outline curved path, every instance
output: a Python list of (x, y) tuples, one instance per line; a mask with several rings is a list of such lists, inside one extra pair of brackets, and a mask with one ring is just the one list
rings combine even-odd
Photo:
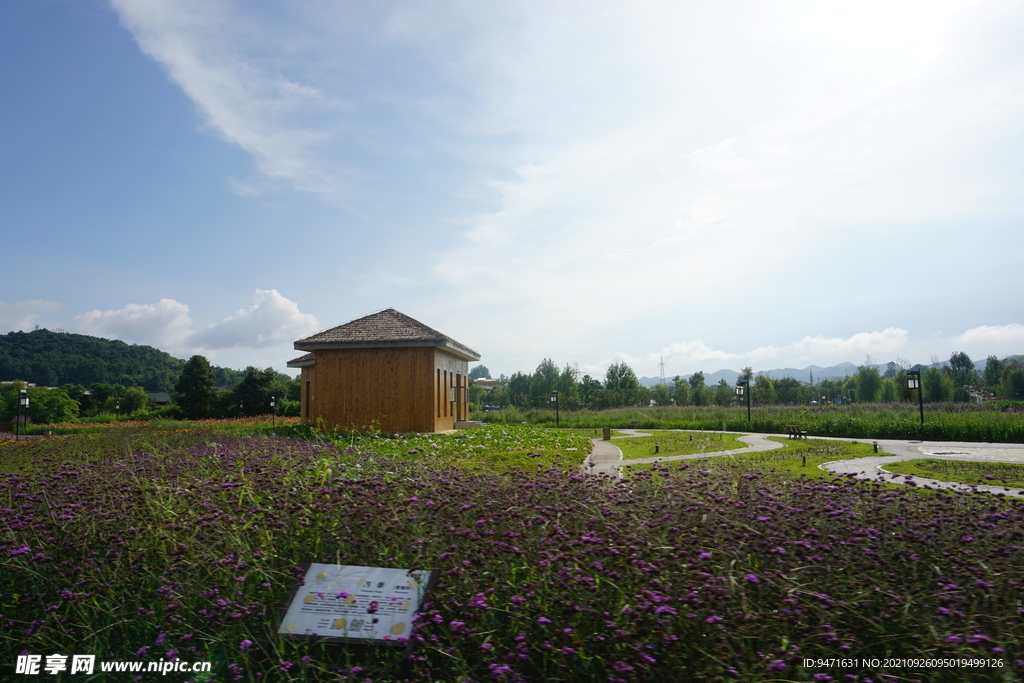
[(1024, 497), (1024, 490), (997, 485), (972, 485), (885, 472), (885, 465), (900, 461), (927, 458), (971, 461), (1013, 463), (1024, 464), (1024, 444), (995, 444), (991, 443), (878, 440), (879, 450), (892, 455), (883, 455), (826, 463), (821, 467), (838, 474), (851, 474), (861, 479), (880, 479), (892, 483), (902, 483), (925, 487), (970, 491), (974, 490), (1016, 497)]
[[(684, 455), (662, 456), (624, 460), (620, 449), (611, 442), (593, 438), (594, 449), (583, 465), (584, 470), (590, 473), (618, 476), (622, 467), (631, 465), (660, 463), (691, 459), (699, 459), (735, 455), (739, 453), (749, 453), (783, 448), (783, 444), (765, 439), (772, 434), (745, 433), (737, 438), (748, 444), (747, 448), (725, 450)], [(612, 437), (612, 440), (637, 436), (650, 436), (654, 433), (633, 429), (619, 429), (626, 435)], [(663, 430), (667, 431), (695, 431), (693, 430)], [(733, 435), (739, 432), (725, 432)]]
[[(924, 487), (971, 491), (982, 491), (1014, 497), (1024, 497), (1024, 490), (997, 485), (971, 485), (884, 472), (884, 465), (904, 460), (927, 458), (1024, 464), (1024, 444), (1001, 444), (966, 442), (949, 442), (890, 440), (876, 440), (882, 455), (823, 463), (820, 468), (838, 474), (849, 474), (861, 479), (881, 480)], [(620, 476), (621, 468), (636, 464), (648, 464), (733, 455), (782, 448), (782, 444), (766, 439), (770, 436), (787, 437), (783, 434), (772, 434), (729, 432), (742, 434), (738, 439), (750, 445), (746, 448), (687, 455), (657, 457), (623, 460), (621, 450), (609, 441), (593, 439), (594, 449), (585, 462), (583, 468), (588, 473)], [(612, 440), (637, 436), (651, 436), (653, 432), (635, 429), (619, 429), (625, 436), (615, 436)], [(831, 437), (812, 437), (840, 441), (856, 441)], [(856, 439), (861, 443), (872, 443), (871, 439)], [(690, 430), (663, 430), (668, 431), (694, 431)]]

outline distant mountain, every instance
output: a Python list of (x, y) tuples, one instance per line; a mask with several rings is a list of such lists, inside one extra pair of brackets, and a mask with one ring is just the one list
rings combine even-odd
[[(792, 377), (804, 382), (810, 381), (810, 374), (812, 370), (815, 384), (821, 379), (845, 378), (856, 373), (858, 366), (848, 361), (834, 366), (824, 367), (812, 365), (802, 369), (784, 368), (755, 372), (754, 376), (764, 375), (774, 380), (786, 377)], [(723, 369), (712, 373), (705, 373), (705, 383), (709, 386), (717, 385), (724, 378), (728, 383), (734, 385), (739, 377), (739, 371)], [(642, 377), (639, 382), (646, 386), (652, 387), (661, 382), (660, 377)], [(671, 384), (673, 377), (666, 376), (666, 382)], [(880, 366), (880, 370), (884, 370), (884, 366)], [(683, 375), (684, 379), (691, 375)]]
[[(813, 371), (813, 380), (815, 384), (824, 379), (843, 379), (856, 373), (859, 366), (850, 362), (845, 362), (834, 366), (824, 367), (813, 365), (801, 369), (789, 368), (782, 368), (755, 372), (753, 376), (764, 375), (774, 380), (786, 377), (792, 377), (803, 382), (809, 382)], [(739, 371), (724, 369), (713, 373), (705, 373), (705, 383), (709, 386), (717, 385), (721, 379), (725, 379), (730, 385), (734, 385), (739, 377)], [(640, 377), (640, 383), (649, 387), (653, 387), (661, 382), (660, 377)], [(974, 361), (975, 367), (980, 374), (984, 371), (987, 360)], [(947, 360), (925, 366), (940, 368), (950, 366)], [(884, 363), (871, 366), (878, 368), (879, 372), (884, 374), (889, 363)], [(674, 377), (666, 376), (666, 383), (671, 384)], [(1024, 356), (1010, 356), (1006, 359), (1018, 358), (1024, 361)], [(683, 375), (684, 380), (691, 375)]]
[[(0, 381), (20, 380), (43, 386), (60, 386), (66, 384), (79, 384), (87, 387), (94, 383), (121, 384), (125, 386), (140, 386), (151, 392), (172, 392), (186, 361), (149, 346), (127, 344), (123, 341), (102, 339), (97, 337), (39, 329), (29, 332), (12, 332), (0, 336)], [(214, 366), (215, 380), (220, 388), (233, 387), (245, 372)]]

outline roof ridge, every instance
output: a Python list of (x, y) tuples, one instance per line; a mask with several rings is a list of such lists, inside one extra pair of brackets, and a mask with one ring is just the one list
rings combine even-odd
[(462, 354), (479, 358), (478, 353), (435, 329), (393, 308), (387, 308), (296, 341), (293, 347), (299, 350), (313, 350), (317, 348), (332, 348), (386, 346), (413, 346), (428, 345), (447, 346), (458, 351)]

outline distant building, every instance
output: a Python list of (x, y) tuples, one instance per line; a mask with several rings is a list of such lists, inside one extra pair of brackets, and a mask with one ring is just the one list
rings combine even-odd
[(294, 342), (294, 349), (310, 352), (287, 363), (288, 367), (301, 369), (301, 420), (328, 430), (348, 431), (435, 432), (453, 429), (458, 421), (469, 420), (467, 396), (469, 362), (481, 359), (478, 353), (447, 336), (394, 309), (387, 309)]
[(509, 383), (506, 381), (496, 380), (488, 378), (484, 379), (471, 379), (469, 384), (481, 386), (485, 392), (489, 393), (498, 387), (505, 386)]

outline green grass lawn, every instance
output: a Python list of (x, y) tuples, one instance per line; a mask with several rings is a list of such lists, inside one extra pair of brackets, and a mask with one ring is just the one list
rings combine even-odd
[(746, 448), (748, 444), (738, 441), (739, 434), (724, 434), (718, 433), (665, 431), (655, 433), (651, 436), (633, 437), (615, 439), (613, 443), (622, 451), (624, 459), (634, 459), (667, 456), (689, 455), (728, 450)]
[(883, 469), (888, 472), (916, 476), (944, 481), (972, 484), (1004, 485), (1014, 487), (1024, 487), (1024, 464), (928, 459), (918, 459), (897, 462), (885, 465)]
[[(872, 444), (822, 439), (791, 439), (784, 437), (768, 437), (769, 440), (783, 444), (783, 448), (774, 450), (747, 453), (739, 452), (725, 456), (716, 456), (700, 462), (702, 469), (719, 468), (725, 471), (733, 467), (742, 467), (748, 470), (753, 467), (763, 471), (770, 470), (785, 472), (798, 476), (802, 475), (831, 478), (837, 475), (818, 467), (827, 462), (864, 457), (875, 454)], [(630, 471), (657, 467), (671, 467), (677, 463), (663, 463), (658, 465), (642, 465), (630, 466)]]

